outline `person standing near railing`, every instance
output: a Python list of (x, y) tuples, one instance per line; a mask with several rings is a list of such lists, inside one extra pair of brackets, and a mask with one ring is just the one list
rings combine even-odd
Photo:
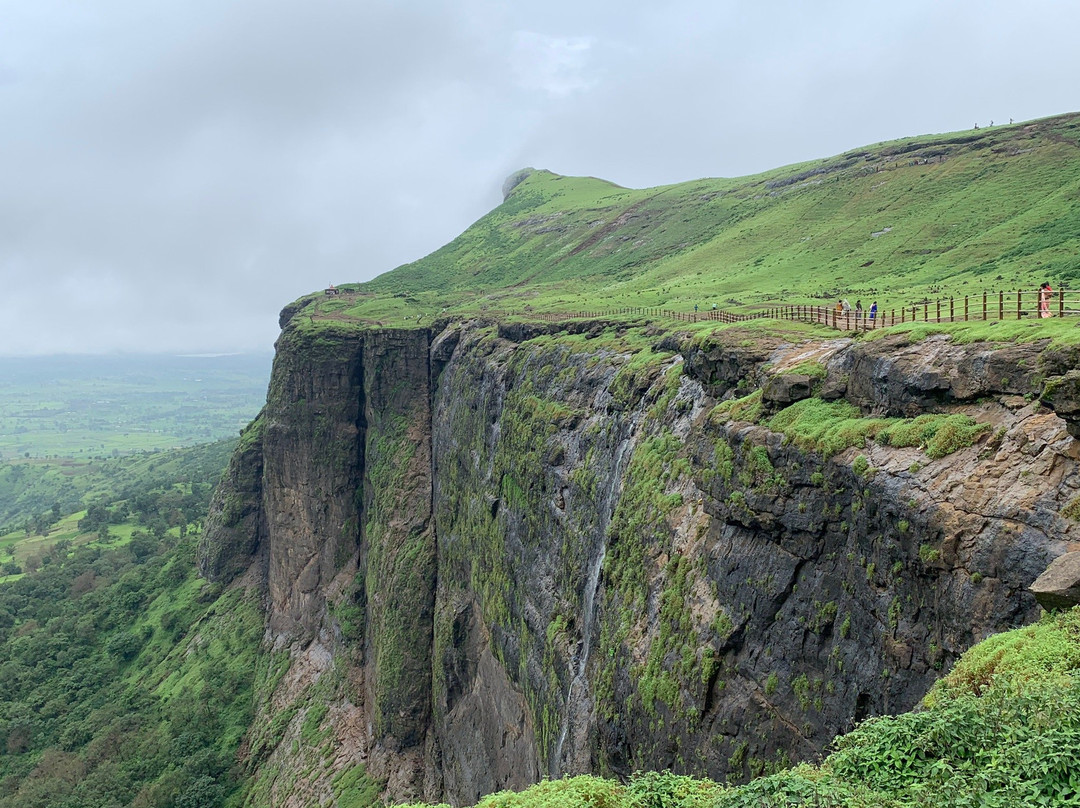
[(1052, 316), (1050, 310), (1050, 302), (1052, 297), (1053, 291), (1049, 283), (1045, 281), (1040, 288), (1039, 293), (1039, 314), (1040, 318), (1048, 318)]
[(872, 321), (875, 320), (877, 311), (878, 309), (876, 301), (874, 301), (871, 306), (868, 313), (868, 319)]

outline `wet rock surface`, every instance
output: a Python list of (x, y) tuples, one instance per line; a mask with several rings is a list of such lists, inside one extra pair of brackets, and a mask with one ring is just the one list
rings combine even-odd
[[(545, 775), (666, 768), (723, 779), (822, 754), (832, 737), (868, 715), (910, 709), (962, 651), (987, 635), (1035, 619), (1040, 607), (1027, 587), (1080, 537), (1061, 509), (1080, 494), (1078, 443), (1049, 402), (1042, 377), (1069, 361), (1038, 346), (959, 346), (935, 337), (914, 345), (899, 337), (793, 344), (732, 329), (701, 340), (657, 336), (658, 360), (644, 365), (597, 323), (575, 325), (576, 340), (554, 327), (496, 327), (473, 321), (426, 331), (359, 332), (308, 342), (287, 329), (279, 346), (262, 437), (237, 458), (215, 502), (248, 502), (234, 533), (209, 527), (199, 556), (207, 574), (226, 578), (247, 563), (263, 570), (268, 596), (268, 642), (291, 651), (295, 670), (318, 643), (331, 658), (312, 679), (347, 670), (333, 696), (340, 744), (375, 777), (387, 778), (389, 797), (467, 803), (484, 793), (527, 785)], [(868, 415), (964, 411), (989, 427), (974, 445), (935, 461), (919, 449), (870, 444), (829, 457), (802, 450), (765, 426), (717, 417), (717, 402), (757, 390), (777, 410), (812, 393), (852, 402)], [(303, 704), (297, 686), (274, 709)], [(823, 380), (798, 371), (808, 361), (824, 368)], [(327, 780), (310, 792), (330, 794)], [(1042, 389), (1047, 408), (1031, 401)]]

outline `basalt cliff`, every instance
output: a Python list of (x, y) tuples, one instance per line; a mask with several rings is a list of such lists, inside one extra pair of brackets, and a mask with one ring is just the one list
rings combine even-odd
[(911, 710), (958, 655), (985, 636), (1035, 619), (1040, 609), (1027, 587), (1078, 538), (1077, 352), (1040, 343), (958, 345), (948, 337), (833, 338), (734, 328), (686, 332), (641, 321), (526, 324), (460, 318), (411, 329), (365, 328), (329, 320), (314, 327), (292, 309), (285, 313), (266, 408), (246, 431), (213, 503), (197, 560), (205, 578), (264, 590), (266, 637), (257, 717), (241, 755), (257, 784), (250, 799), (276, 805), (317, 805), (358, 784), (391, 798), (466, 804), (487, 793), (565, 774), (663, 769), (738, 780), (786, 763), (819, 757), (834, 736), (868, 715)]

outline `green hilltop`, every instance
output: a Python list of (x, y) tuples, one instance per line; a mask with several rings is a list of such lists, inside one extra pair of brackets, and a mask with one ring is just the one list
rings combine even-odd
[(343, 284), (340, 296), (311, 295), (293, 305), (312, 315), (376, 325), (489, 310), (508, 313), (561, 312), (603, 307), (661, 307), (682, 311), (713, 305), (747, 310), (779, 303), (834, 303), (838, 297), (878, 301), (882, 310), (911, 304), (927, 296), (977, 294), (987, 290), (1035, 289), (1043, 280), (1072, 289), (1080, 285), (1080, 112), (1029, 122), (948, 134), (913, 137), (855, 149), (836, 156), (735, 179), (704, 179), (635, 191), (592, 177), (564, 177), (545, 170), (524, 169), (508, 181), (505, 201), (440, 250), (362, 284)]

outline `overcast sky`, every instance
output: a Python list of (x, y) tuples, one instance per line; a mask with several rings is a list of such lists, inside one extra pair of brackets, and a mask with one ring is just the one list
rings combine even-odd
[(504, 177), (524, 165), (598, 177), (643, 188), (707, 176), (738, 176), (897, 137), (1078, 111), (1080, 3), (1067, 0), (873, 3), (838, 0), (510, 1), (306, 0), (0, 0), (0, 353), (271, 350), (281, 306), (328, 283), (365, 280), (442, 246), (498, 202)]

